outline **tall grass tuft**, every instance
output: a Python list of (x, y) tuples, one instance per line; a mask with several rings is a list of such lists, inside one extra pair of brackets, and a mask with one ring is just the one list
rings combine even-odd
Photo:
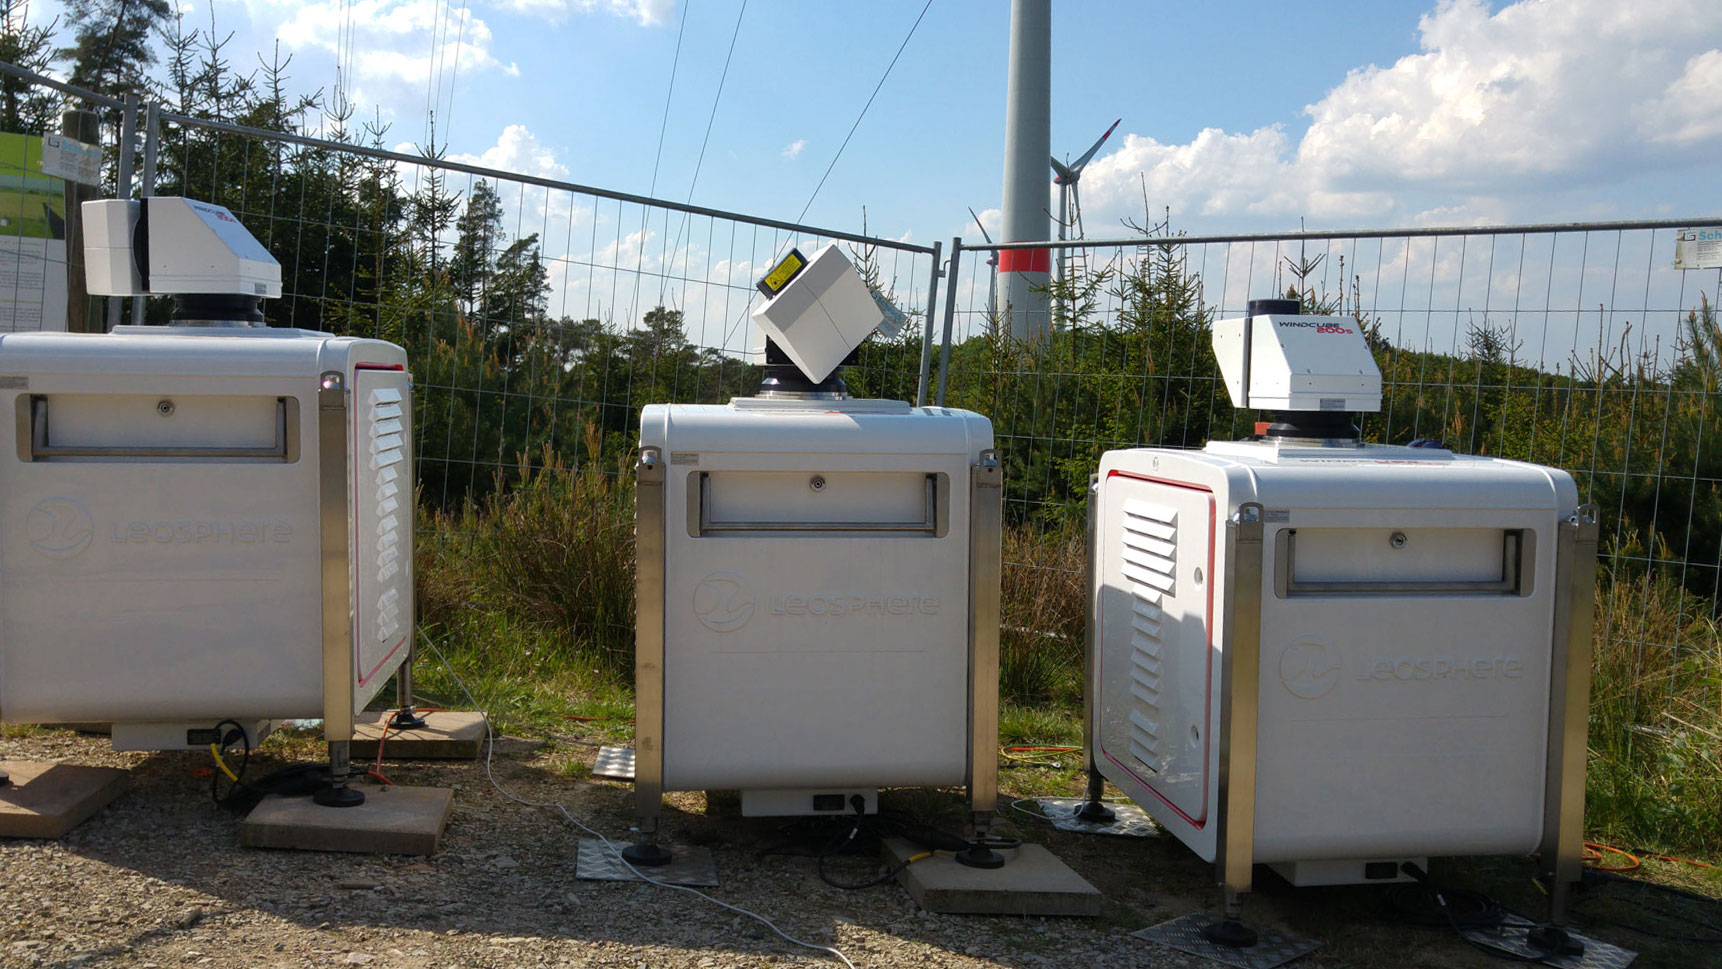
[(1605, 575), (1598, 586), (1590, 718), (1586, 829), (1605, 841), (1664, 851), (1722, 852), (1722, 644), (1713, 604), (1683, 589), (1678, 581), (1664, 575)]
[(1085, 534), (1077, 527), (1060, 525), (1040, 526), (1029, 523), (1005, 528), (1003, 539), (1003, 555), (1000, 652), (1000, 689), (1003, 702), (1029, 706), (1081, 707), (1082, 681), (1085, 621)]

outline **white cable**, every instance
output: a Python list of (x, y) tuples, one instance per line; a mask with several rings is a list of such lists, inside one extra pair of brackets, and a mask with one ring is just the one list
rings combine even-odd
[(441, 651), (421, 628), (417, 631), (473, 707), (485, 716), (487, 741), (485, 763), (486, 776), (493, 787), (506, 798), (525, 806), (556, 809), (572, 825), (598, 839), (617, 860), (641, 881), (661, 887), (689, 893), (727, 910), (756, 920), (784, 940), (796, 946), (831, 955), (849, 969), (857, 969), (846, 955), (837, 948), (803, 941), (789, 935), (767, 918), (755, 912), (721, 900), (695, 888), (661, 881), (648, 876), (627, 860), (607, 836), (577, 819), (564, 805), (554, 802), (534, 802), (518, 796), (503, 787), (496, 779), (492, 771), (492, 758), (494, 750), (494, 735), (489, 718)]

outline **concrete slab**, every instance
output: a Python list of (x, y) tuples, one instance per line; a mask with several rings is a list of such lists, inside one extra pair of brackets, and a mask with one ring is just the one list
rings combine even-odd
[(0, 837), (58, 838), (123, 794), (130, 787), (129, 771), (112, 768), (20, 761), (0, 761), (0, 769), (10, 777), (11, 783), (0, 788)]
[[(1001, 852), (1007, 860), (1003, 868), (989, 870), (966, 867), (943, 853), (910, 864), (897, 878), (924, 909), (941, 914), (996, 914), (1050, 916), (1099, 916), (1102, 893), (1041, 845), (1026, 844), (1016, 849)], [(882, 846), (884, 863), (894, 866), (922, 850), (905, 841), (889, 838)]]
[(262, 800), (241, 825), (241, 844), (250, 847), (388, 854), (429, 855), (436, 851), (452, 809), (452, 789), (422, 787), (353, 785), (367, 795), (364, 804), (346, 808), (318, 806), (310, 796), (288, 798), (272, 795)]
[(356, 720), (350, 751), (354, 762), (376, 759), (378, 742), (382, 741), (385, 760), (474, 760), (480, 756), (486, 737), (486, 720), (481, 712), (441, 711), (424, 714), (427, 725), (423, 728), (403, 731), (389, 730), (385, 739), (384, 730), (394, 711), (363, 715), (375, 718)]

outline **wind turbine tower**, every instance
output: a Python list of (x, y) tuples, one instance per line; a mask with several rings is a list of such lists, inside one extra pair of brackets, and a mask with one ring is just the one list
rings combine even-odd
[[(1012, 0), (1005, 142), (1002, 242), (1032, 242), (1048, 240), (1047, 190), (1042, 160), (1050, 157), (1050, 0)], [(1004, 276), (1005, 306), (1011, 336), (1021, 342), (1039, 342), (1050, 330), (1047, 288), (1051, 257), (1047, 248), (1002, 250), (998, 256), (998, 272)]]

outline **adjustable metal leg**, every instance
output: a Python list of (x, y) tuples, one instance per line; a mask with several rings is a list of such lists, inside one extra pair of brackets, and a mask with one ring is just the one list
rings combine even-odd
[(1116, 820), (1116, 813), (1103, 803), (1104, 779), (1098, 770), (1091, 764), (1088, 770), (1084, 803), (1075, 816), (1084, 821), (1101, 824), (1109, 824)]
[(1085, 582), (1089, 599), (1085, 625), (1084, 674), (1084, 753), (1087, 775), (1085, 802), (1076, 815), (1080, 819), (1091, 823), (1108, 824), (1116, 820), (1116, 814), (1102, 802), (1105, 781), (1097, 764), (1098, 738), (1099, 732), (1096, 719), (1099, 706), (1098, 651), (1101, 644), (1097, 641), (1098, 612), (1102, 607), (1101, 595), (1096, 583), (1098, 568), (1096, 560), (1100, 553), (1097, 538), (1098, 505), (1099, 501), (1098, 474), (1090, 477), (1087, 505), (1087, 548)]
[(413, 700), (414, 685), (412, 671), (416, 656), (416, 643), (409, 647), (408, 656), (396, 672), (397, 709), (390, 720), (388, 726), (397, 731), (424, 728), (427, 724), (426, 719), (415, 711)]
[(973, 835), (969, 846), (954, 855), (954, 860), (967, 867), (986, 869), (995, 869), (1003, 867), (1005, 863), (1005, 857), (994, 850), (987, 844), (991, 832), (992, 812), (976, 810), (972, 814)]
[(330, 786), (317, 791), (313, 798), (318, 805), (333, 807), (353, 807), (365, 803), (365, 793), (348, 786), (351, 771), (350, 762), (350, 740), (330, 740), (328, 745), (330, 757)]
[(657, 844), (658, 817), (655, 810), (649, 815), (642, 815), (636, 830), (635, 843), (621, 851), (622, 858), (630, 864), (637, 867), (660, 867), (668, 864), (674, 858), (669, 850)]

